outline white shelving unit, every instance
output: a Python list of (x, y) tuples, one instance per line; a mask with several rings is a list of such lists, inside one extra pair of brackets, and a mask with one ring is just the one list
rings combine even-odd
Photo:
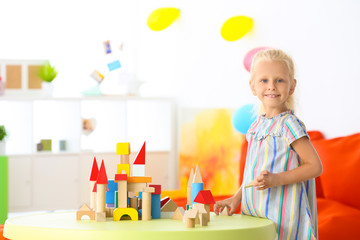
[[(94, 155), (100, 161), (104, 158), (109, 179), (112, 179), (119, 159), (115, 152), (117, 142), (130, 142), (132, 151), (131, 160), (146, 140), (147, 161), (146, 174), (153, 177), (153, 182), (162, 184), (163, 188), (176, 188), (177, 170), (177, 140), (176, 105), (172, 99), (111, 96), (76, 98), (61, 98), (2, 96), (0, 100), (0, 125), (5, 125), (9, 133), (9, 137), (6, 143), (6, 151), (9, 156), (9, 178), (10, 211), (29, 211), (77, 208), (89, 199), (88, 176)], [(86, 137), (82, 132), (82, 118), (96, 119), (96, 129)], [(42, 139), (52, 139), (52, 152), (37, 152), (36, 145)], [(59, 149), (59, 140), (66, 140), (67, 150), (62, 153)]]

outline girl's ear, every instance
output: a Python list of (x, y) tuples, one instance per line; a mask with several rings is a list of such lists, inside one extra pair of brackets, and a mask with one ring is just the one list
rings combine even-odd
[(295, 79), (293, 79), (293, 82), (291, 88), (290, 86), (290, 90), (289, 95), (292, 95), (294, 92), (297, 84), (297, 80)]
[(249, 85), (254, 96), (256, 96), (256, 90), (255, 92), (254, 82), (250, 80), (249, 83)]

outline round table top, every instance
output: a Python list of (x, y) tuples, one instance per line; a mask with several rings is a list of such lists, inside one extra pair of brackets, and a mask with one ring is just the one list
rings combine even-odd
[(169, 239), (181, 240), (202, 239), (212, 240), (219, 239), (225, 239), (229, 240), (234, 239), (259, 239), (264, 240), (269, 239), (273, 240), (276, 236), (274, 223), (267, 219), (241, 215), (225, 216), (217, 216), (212, 213), (208, 226), (202, 227), (196, 224), (195, 228), (186, 228), (184, 222), (170, 219), (156, 219), (149, 221), (133, 221), (129, 220), (117, 222), (112, 221), (112, 218), (107, 218), (107, 222), (98, 222), (91, 220), (86, 220), (76, 221), (76, 211), (66, 212), (44, 213), (15, 217), (7, 220), (4, 227), (4, 236), (12, 240), (23, 239), (35, 239), (39, 240), (58, 239), (101, 239), (101, 240), (118, 238), (135, 240), (138, 239), (154, 240)]

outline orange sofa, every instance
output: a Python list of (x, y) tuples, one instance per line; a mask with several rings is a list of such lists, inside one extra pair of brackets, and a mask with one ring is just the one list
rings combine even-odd
[[(319, 239), (324, 240), (335, 240), (344, 239), (351, 240), (360, 239), (360, 180), (355, 176), (360, 174), (360, 133), (348, 136), (330, 139), (325, 139), (322, 133), (317, 131), (309, 131), (310, 138), (321, 159), (323, 166), (323, 173), (320, 177), (316, 178), (317, 191), (318, 225)], [(247, 141), (242, 146), (240, 161), (240, 186), (241, 184), (245, 163), (247, 147)], [(174, 202), (185, 208), (186, 204), (186, 198), (173, 198)], [(215, 200), (218, 201), (231, 196), (214, 196)], [(240, 205), (235, 212), (240, 213)]]

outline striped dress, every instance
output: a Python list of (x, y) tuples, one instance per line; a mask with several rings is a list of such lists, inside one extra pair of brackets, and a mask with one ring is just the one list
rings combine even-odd
[[(243, 188), (241, 210), (242, 214), (271, 219), (276, 225), (277, 239), (317, 239), (317, 224), (316, 193), (315, 180), (311, 179), (304, 182), (280, 186), (263, 190), (256, 190), (256, 188)], [(296, 168), (303, 163), (296, 152), (291, 148), (290, 144), (303, 136), (308, 136), (304, 124), (294, 115), (292, 111), (288, 111), (271, 118), (266, 118), (263, 116), (259, 116), (250, 127), (246, 136), (249, 143), (243, 180), (244, 187), (260, 174), (261, 171), (266, 170), (273, 173), (277, 173), (287, 171)]]

